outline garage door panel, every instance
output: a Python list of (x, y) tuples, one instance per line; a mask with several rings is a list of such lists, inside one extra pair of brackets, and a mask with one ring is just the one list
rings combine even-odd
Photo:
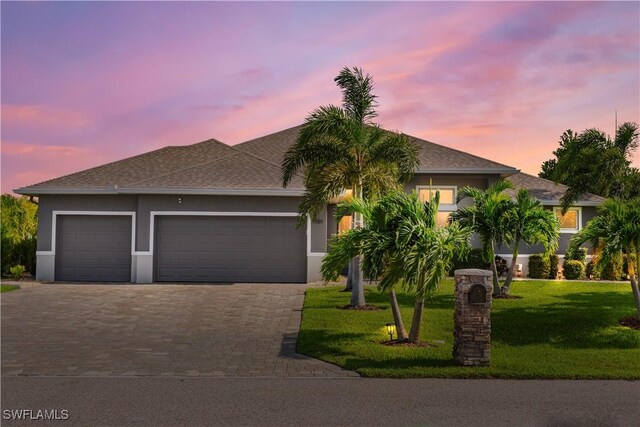
[(304, 282), (306, 278), (306, 243), (304, 231), (296, 229), (296, 218), (285, 217), (199, 217), (162, 216), (157, 219), (154, 255), (155, 281), (234, 282)]
[(131, 216), (98, 216), (62, 215), (57, 217), (55, 279), (62, 281), (100, 281), (129, 282), (131, 278)]

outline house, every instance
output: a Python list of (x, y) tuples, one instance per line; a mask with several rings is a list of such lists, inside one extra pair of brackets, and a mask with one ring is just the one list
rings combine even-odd
[[(187, 146), (171, 146), (15, 190), (18, 194), (39, 196), (37, 279), (45, 281), (89, 281), (149, 283), (154, 282), (312, 282), (320, 279), (320, 265), (329, 237), (341, 228), (334, 217), (335, 205), (330, 203), (315, 221), (308, 221), (305, 228), (297, 228), (297, 208), (304, 190), (302, 176), (296, 176), (287, 188), (282, 188), (280, 166), (284, 154), (297, 138), (299, 126), (232, 146), (213, 139)], [(409, 191), (416, 190), (425, 200), (430, 197), (429, 185), (441, 192), (440, 221), (445, 221), (449, 212), (456, 209), (457, 190), (465, 186), (485, 188), (502, 178), (509, 179), (518, 187), (527, 188), (550, 209), (555, 209), (565, 187), (520, 172), (515, 168), (417, 138), (411, 137), (418, 147), (421, 166), (405, 189)], [(560, 247), (560, 254), (566, 249), (568, 237), (595, 215), (595, 207), (603, 200), (596, 196), (588, 195), (563, 217), (563, 236)], [(522, 248), (523, 259), (530, 253), (538, 252), (540, 248)]]

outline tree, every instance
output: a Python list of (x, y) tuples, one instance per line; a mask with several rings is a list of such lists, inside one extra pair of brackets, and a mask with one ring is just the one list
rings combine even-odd
[[(372, 94), (373, 86), (371, 77), (358, 68), (349, 69), (345, 67), (334, 80), (342, 91), (343, 99), (341, 107), (332, 105), (319, 107), (306, 118), (296, 142), (286, 153), (282, 163), (283, 186), (287, 186), (295, 174), (304, 168), (304, 181), (306, 189), (299, 210), (302, 222), (306, 221), (308, 216), (315, 218), (326, 205), (329, 199), (340, 196), (348, 188), (356, 198), (373, 197), (393, 189), (401, 189), (404, 182), (408, 181), (419, 164), (416, 146), (404, 135), (384, 130), (372, 121), (376, 116), (376, 96)], [(356, 260), (351, 263), (353, 282), (351, 306), (365, 306), (361, 260)], [(352, 228), (362, 227), (361, 214), (355, 213)]]
[[(414, 313), (408, 338), (409, 342), (419, 343), (424, 303), (435, 291), (453, 264), (454, 255), (468, 251), (469, 247), (470, 230), (462, 227), (455, 222), (446, 227), (436, 227), (436, 216), (439, 204), (439, 191), (431, 202), (421, 202), (416, 193), (410, 194), (395, 192), (383, 196), (380, 200), (367, 202), (359, 199), (341, 203), (341, 211), (361, 212), (367, 221), (363, 227), (351, 230), (334, 238), (330, 249), (322, 263), (322, 272), (325, 280), (334, 280), (345, 261), (356, 255), (363, 255), (363, 271), (370, 277), (379, 279), (378, 289), (391, 292), (399, 285), (415, 295)], [(392, 304), (394, 317), (399, 333), (399, 339), (403, 339), (405, 335), (401, 313)]]
[(508, 240), (513, 249), (511, 264), (504, 284), (501, 289), (501, 294), (508, 294), (510, 286), (514, 276), (520, 244), (524, 243), (528, 245), (532, 245), (540, 243), (544, 246), (545, 252), (549, 253), (557, 249), (558, 243), (560, 226), (558, 220), (552, 211), (544, 209), (539, 201), (532, 197), (526, 189), (520, 189), (515, 199), (512, 203), (511, 208), (506, 211), (506, 227), (508, 234)]
[(490, 263), (493, 274), (493, 295), (497, 297), (501, 296), (501, 291), (495, 259), (495, 247), (506, 243), (509, 239), (506, 220), (507, 215), (513, 204), (510, 198), (504, 191), (514, 187), (509, 181), (500, 181), (485, 190), (469, 187), (465, 187), (460, 190), (459, 199), (469, 198), (473, 199), (473, 205), (461, 208), (451, 214), (452, 220), (459, 221), (461, 225), (469, 228), (479, 235), (485, 262)]
[[(599, 267), (604, 268), (613, 260), (623, 254), (627, 254), (627, 273), (630, 278), (632, 292), (636, 307), (638, 320), (640, 317), (640, 294), (638, 282), (640, 270), (640, 197), (626, 202), (612, 199), (605, 201), (599, 208), (598, 213), (586, 226), (573, 236), (570, 242), (569, 251), (575, 251), (586, 242), (590, 242), (599, 249), (595, 262)], [(635, 255), (635, 266), (633, 261)]]
[(25, 266), (28, 271), (35, 274), (35, 259), (37, 228), (37, 205), (33, 203), (26, 197), (22, 197), (18, 198), (8, 194), (1, 195), (1, 222), (0, 229), (2, 256), (2, 273), (6, 273), (10, 267), (19, 264)]
[(569, 129), (562, 134), (559, 144), (559, 148), (554, 151), (555, 158), (544, 162), (539, 176), (565, 185), (569, 187), (561, 199), (561, 203), (564, 213), (582, 195), (587, 192), (606, 197), (618, 198), (624, 200), (640, 196), (640, 171), (636, 168), (631, 167), (631, 158), (638, 145), (638, 123), (628, 122), (620, 125), (613, 140), (602, 131), (595, 129), (588, 129), (579, 134)]

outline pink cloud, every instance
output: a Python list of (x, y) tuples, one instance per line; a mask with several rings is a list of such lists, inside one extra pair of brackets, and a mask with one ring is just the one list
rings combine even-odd
[(64, 129), (77, 129), (87, 127), (93, 124), (93, 120), (82, 112), (42, 105), (21, 105), (3, 104), (1, 107), (2, 121), (10, 125), (25, 126), (33, 126)]

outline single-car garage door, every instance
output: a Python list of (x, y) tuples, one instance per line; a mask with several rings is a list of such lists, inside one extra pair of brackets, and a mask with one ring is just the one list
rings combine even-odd
[(271, 283), (282, 282), (301, 283), (306, 281), (306, 239), (304, 231), (296, 228), (297, 217), (239, 217), (183, 216), (161, 216), (156, 218), (156, 227), (154, 257), (155, 281), (163, 282), (256, 282)]
[(131, 233), (132, 221), (130, 216), (61, 215), (57, 217), (56, 236), (55, 277), (56, 281), (90, 281), (127, 282), (131, 281)]

